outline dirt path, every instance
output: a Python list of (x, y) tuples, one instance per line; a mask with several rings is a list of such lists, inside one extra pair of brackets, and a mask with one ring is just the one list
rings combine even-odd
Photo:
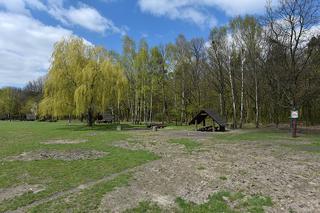
[[(119, 188), (105, 195), (101, 202), (100, 211), (105, 212), (110, 210), (114, 212), (121, 212), (129, 208), (136, 207), (140, 201), (148, 200), (158, 203), (162, 208), (170, 210), (174, 205), (177, 197), (200, 204), (206, 202), (209, 195), (222, 190), (237, 192), (243, 192), (249, 195), (259, 194), (271, 197), (274, 203), (273, 207), (265, 210), (269, 212), (288, 212), (292, 210), (296, 212), (317, 212), (320, 208), (320, 157), (306, 152), (296, 152), (282, 146), (287, 141), (269, 142), (215, 143), (210, 140), (211, 135), (180, 131), (161, 131), (154, 133), (148, 132), (135, 134), (130, 141), (121, 141), (113, 145), (131, 149), (142, 149), (151, 151), (162, 156), (162, 159), (150, 163), (138, 169), (129, 186)], [(183, 146), (165, 142), (172, 138), (192, 138), (202, 144), (202, 148), (189, 154)]]

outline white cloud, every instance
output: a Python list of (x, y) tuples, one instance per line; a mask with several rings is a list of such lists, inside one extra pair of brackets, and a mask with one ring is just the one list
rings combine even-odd
[(31, 16), (29, 9), (45, 11), (49, 13), (53, 17), (61, 22), (67, 26), (76, 25), (84, 28), (94, 32), (103, 33), (110, 32), (114, 33), (118, 33), (122, 35), (126, 34), (127, 29), (125, 27), (121, 28), (116, 26), (111, 20), (104, 17), (94, 8), (82, 3), (78, 3), (77, 7), (73, 6), (66, 8), (64, 6), (64, 0), (47, 0), (46, 4), (39, 0), (0, 0), (0, 7), (4, 7), (8, 11), (13, 13), (17, 13)]
[[(79, 4), (77, 8), (72, 6), (67, 9), (63, 7), (63, 0), (49, 0), (45, 1), (35, 0), (0, 0), (0, 27), (1, 31), (0, 36), (0, 87), (5, 86), (23, 86), (27, 81), (32, 80), (44, 75), (47, 71), (50, 65), (50, 60), (54, 44), (58, 41), (73, 34), (71, 30), (66, 29), (59, 26), (50, 26), (46, 25), (32, 17), (31, 10), (49, 11), (54, 6), (61, 16), (56, 18), (68, 25), (77, 25), (93, 31), (105, 33), (106, 31), (110, 31), (120, 33), (124, 32), (118, 28), (110, 21), (99, 14), (95, 9), (83, 4)], [(89, 45), (93, 44), (84, 39), (84, 42)], [(124, 27), (124, 31), (129, 30)]]
[(46, 6), (39, 0), (0, 0), (0, 6), (4, 7), (6, 10), (12, 12), (21, 14), (30, 15), (30, 10), (29, 12), (28, 8), (40, 10), (45, 10), (46, 8)]
[(313, 37), (318, 37), (316, 36), (320, 35), (320, 24), (313, 26), (310, 28), (308, 38), (311, 39)]
[(143, 12), (148, 12), (154, 15), (159, 16), (166, 16), (172, 19), (176, 19), (185, 20), (196, 24), (201, 26), (205, 24), (211, 26), (216, 24), (216, 19), (213, 14), (209, 14), (208, 9), (212, 8), (216, 8), (221, 10), (229, 16), (243, 15), (248, 13), (251, 14), (259, 14), (263, 13), (266, 5), (266, 0), (160, 0), (139, 0), (138, 4), (140, 8)]
[(122, 34), (122, 35), (126, 34), (126, 30), (118, 27), (114, 24), (111, 20), (104, 17), (94, 8), (82, 3), (79, 4), (78, 7), (71, 6), (68, 8), (63, 8), (63, 1), (49, 1), (48, 10), (49, 14), (66, 25), (77, 25), (87, 29), (91, 31), (102, 33), (109, 32)]
[(39, 0), (24, 0), (26, 4), (26, 6), (33, 9), (42, 10), (46, 10), (46, 6)]
[(18, 14), (0, 12), (0, 27), (1, 31), (0, 36), (0, 86), (11, 85), (22, 85), (29, 81), (45, 74), (49, 66), (54, 43), (65, 37), (72, 35), (71, 31), (58, 27), (47, 26), (29, 16)]
[(203, 10), (191, 4), (191, 1), (181, 0), (182, 1), (176, 0), (165, 0), (161, 1), (155, 0), (139, 0), (138, 2), (140, 9), (144, 12), (148, 12), (154, 15), (159, 16), (166, 16), (174, 20), (178, 19), (183, 20), (200, 25), (210, 24), (211, 25), (216, 22), (214, 17), (210, 16)]
[(24, 0), (13, 0), (9, 1), (5, 0), (0, 0), (0, 6), (4, 7), (6, 10), (17, 13), (25, 14), (29, 14), (29, 12), (26, 8), (26, 6)]
[[(205, 6), (214, 7), (218, 8), (225, 12), (228, 16), (232, 16), (248, 14), (261, 14), (265, 11), (265, 7), (267, 2), (266, 0), (199, 0), (201, 1), (196, 1), (200, 4)], [(277, 1), (272, 1), (275, 2)]]

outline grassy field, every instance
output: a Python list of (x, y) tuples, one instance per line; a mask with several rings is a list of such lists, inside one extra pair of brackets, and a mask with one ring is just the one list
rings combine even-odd
[[(265, 141), (270, 142), (285, 141), (289, 142), (291, 141), (297, 143), (288, 143), (282, 145), (293, 149), (296, 151), (305, 151), (315, 153), (320, 153), (320, 133), (309, 133), (307, 132), (303, 134), (298, 135), (296, 138), (292, 138), (289, 130), (267, 129), (251, 129), (249, 130), (245, 130), (240, 133), (221, 134), (215, 136), (215, 140), (223, 142), (235, 143), (248, 142), (263, 142)], [(307, 141), (307, 144), (304, 143), (298, 144), (302, 141)]]
[[(124, 132), (118, 132), (113, 129), (116, 127), (97, 126), (90, 128), (86, 127), (82, 124), (73, 124), (69, 126), (64, 122), (51, 123), (33, 122), (0, 122), (0, 166), (1, 170), (0, 181), (0, 188), (8, 188), (25, 184), (33, 185), (38, 184), (45, 186), (45, 189), (37, 193), (33, 193), (27, 192), (18, 197), (3, 201), (0, 205), (0, 212), (17, 209), (17, 208), (41, 199), (58, 192), (67, 190), (85, 183), (99, 179), (125, 170), (158, 158), (153, 154), (143, 151), (132, 151), (114, 147), (109, 145), (114, 141), (123, 140), (129, 136)], [(107, 153), (106, 157), (90, 160), (79, 160), (67, 161), (51, 159), (28, 161), (5, 161), (5, 157), (18, 155), (24, 152), (36, 151), (35, 150), (96, 150), (103, 151)], [(82, 140), (86, 140), (89, 142), (76, 144), (43, 144), (42, 142), (55, 139)], [(126, 182), (129, 176), (125, 176), (111, 184), (101, 183), (102, 188), (100, 190), (104, 191)]]
[[(275, 156), (275, 162), (283, 169), (286, 164), (276, 158), (284, 155), (276, 154), (284, 149), (292, 150), (293, 156), (298, 155), (304, 158), (310, 154), (320, 154), (320, 138), (318, 134), (304, 134), (292, 139), (289, 132), (272, 129), (248, 130), (238, 130), (224, 133), (200, 134), (193, 135), (192, 127), (179, 126), (181, 127), (170, 126), (157, 132), (145, 131), (116, 131), (116, 125), (98, 125), (91, 128), (76, 122), (68, 125), (65, 121), (55, 123), (39, 122), (0, 122), (0, 212), (15, 210), (26, 210), (30, 212), (94, 212), (98, 211), (104, 196), (119, 187), (128, 187), (132, 181), (141, 181), (142, 187), (149, 178), (147, 173), (145, 179), (135, 180), (134, 173), (130, 169), (146, 163), (161, 158), (154, 153), (162, 153), (162, 163), (148, 171), (155, 172), (162, 166), (166, 169), (160, 175), (150, 176), (159, 178), (158, 183), (170, 176), (169, 184), (175, 180), (170, 170), (174, 169), (174, 174), (187, 174), (198, 178), (199, 173), (213, 172), (214, 180), (222, 185), (239, 179), (230, 179), (231, 173), (214, 173), (215, 169), (208, 169), (208, 167), (220, 162), (225, 166), (233, 166), (233, 160), (227, 159), (219, 160), (219, 159), (231, 154), (222, 147), (227, 146), (229, 150), (243, 150), (230, 156), (240, 162), (243, 157), (240, 152), (257, 155), (257, 160), (248, 159), (251, 166), (247, 166), (248, 160), (239, 171), (254, 168), (255, 163), (262, 157), (268, 158), (270, 154)], [(273, 206), (273, 200), (265, 194), (244, 194), (237, 190), (225, 191), (221, 190), (211, 195), (204, 204), (195, 204), (177, 196), (174, 202), (176, 207), (175, 212), (264, 212), (264, 208)], [(141, 201), (136, 207), (127, 209), (127, 212), (167, 212), (155, 202)], [(78, 157), (87, 151), (93, 151), (105, 154), (99, 157), (84, 159)], [(126, 124), (121, 124), (124, 129), (145, 127)], [(114, 145), (118, 142), (127, 142), (129, 147), (123, 148)], [(63, 159), (64, 155), (58, 153), (68, 153), (75, 159)], [(214, 161), (210, 158), (210, 149), (218, 161)], [(240, 176), (250, 174), (250, 169), (246, 172), (239, 172)], [(136, 144), (143, 149), (129, 149)], [(1, 198), (6, 189), (9, 197)], [(203, 152), (193, 152), (204, 146)], [(265, 155), (266, 151), (271, 148), (275, 150)], [(223, 149), (213, 148), (215, 144)], [(230, 203), (234, 203), (235, 207), (231, 208)], [(185, 177), (184, 181), (188, 181), (189, 177)], [(164, 146), (159, 141), (166, 142)], [(173, 151), (172, 146), (178, 149)], [(175, 153), (173, 157), (170, 153)], [(219, 165), (214, 167), (219, 169)], [(208, 163), (209, 158), (212, 162)]]

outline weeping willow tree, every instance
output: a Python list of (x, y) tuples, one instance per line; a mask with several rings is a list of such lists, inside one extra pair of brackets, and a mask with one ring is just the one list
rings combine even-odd
[(73, 115), (78, 116), (87, 115), (88, 126), (92, 126), (94, 122), (94, 118), (97, 113), (105, 111), (109, 106), (115, 104), (119, 107), (120, 103), (123, 98), (123, 92), (128, 84), (121, 66), (113, 60), (105, 49), (98, 47), (88, 46), (79, 38), (72, 37), (58, 42), (55, 47), (52, 57), (52, 62), (45, 85), (44, 97), (40, 105), (40, 113), (43, 115), (50, 115), (60, 117)]

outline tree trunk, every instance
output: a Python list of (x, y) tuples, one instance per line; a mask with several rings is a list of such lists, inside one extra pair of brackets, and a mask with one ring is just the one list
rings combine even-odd
[(139, 99), (138, 116), (138, 124), (140, 124), (142, 120), (142, 111), (143, 105), (142, 101), (143, 101), (141, 97)]
[(118, 96), (117, 107), (117, 120), (119, 124), (120, 122), (120, 99)]
[(164, 124), (164, 119), (166, 111), (165, 100), (164, 86), (162, 82), (162, 97), (163, 101), (162, 99), (163, 104), (162, 113), (162, 124)]
[(229, 70), (229, 77), (231, 89), (232, 102), (233, 116), (233, 128), (237, 128), (237, 122), (236, 107), (235, 93), (234, 88), (234, 84), (233, 79), (232, 72), (233, 71)]
[(137, 89), (135, 92), (135, 99), (134, 106), (135, 104), (134, 109), (135, 107), (134, 111), (135, 109), (134, 114), (134, 124), (136, 124), (138, 120), (138, 112), (139, 102), (138, 98), (139, 100)]
[(223, 115), (223, 111), (222, 100), (222, 95), (223, 94), (219, 93), (219, 100), (220, 110), (220, 114)]
[(255, 118), (256, 128), (259, 128), (259, 104), (258, 100), (259, 102), (258, 97), (258, 83), (257, 74), (255, 74), (255, 106), (256, 114)]
[(149, 118), (149, 122), (152, 123), (152, 118), (153, 120), (152, 116), (153, 112), (153, 85), (151, 85), (151, 89), (150, 104), (150, 111)]
[(94, 122), (92, 109), (90, 107), (88, 110), (88, 116), (87, 120), (88, 126), (92, 127)]
[(246, 105), (247, 111), (246, 109), (245, 123), (247, 123), (251, 122), (251, 110), (250, 105), (251, 107), (250, 102), (250, 101), (248, 98), (246, 101)]
[(174, 102), (175, 116), (175, 122), (177, 127), (178, 120), (178, 116), (176, 115), (178, 115), (177, 110), (177, 95), (175, 91), (174, 96)]
[[(134, 106), (133, 101), (134, 103), (134, 99), (131, 95), (129, 90), (128, 95), (129, 98), (128, 99), (129, 113), (128, 122), (131, 116), (131, 122), (134, 123)], [(131, 90), (131, 87), (130, 88)]]
[(242, 128), (243, 124), (243, 118), (244, 102), (244, 60), (242, 60), (241, 67), (241, 100), (239, 101), (241, 101), (240, 105), (241, 103), (240, 110), (240, 128)]
[(182, 93), (181, 104), (181, 126), (184, 122), (185, 114), (185, 93), (183, 89)]
[(143, 91), (143, 118), (145, 125), (147, 121), (146, 104), (146, 101), (145, 88)]
[(226, 103), (225, 90), (223, 85), (223, 90), (221, 91), (222, 105), (222, 115), (226, 122), (227, 122), (228, 119), (226, 109)]

